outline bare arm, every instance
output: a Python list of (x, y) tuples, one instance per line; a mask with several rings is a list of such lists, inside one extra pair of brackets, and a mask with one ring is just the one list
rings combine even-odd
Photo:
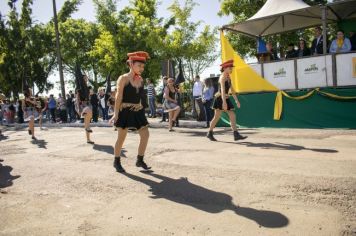
[(117, 81), (117, 91), (115, 97), (114, 114), (114, 116), (117, 116), (121, 106), (122, 100), (123, 90), (125, 86), (126, 81), (126, 77), (122, 76), (121, 75)]
[(240, 103), (237, 97), (238, 94), (236, 92), (233, 87), (232, 85), (231, 88), (232, 95), (239, 109), (240, 107)]
[(226, 99), (225, 88), (225, 79), (221, 76), (219, 80), (221, 91), (220, 91), (223, 103), (226, 103)]

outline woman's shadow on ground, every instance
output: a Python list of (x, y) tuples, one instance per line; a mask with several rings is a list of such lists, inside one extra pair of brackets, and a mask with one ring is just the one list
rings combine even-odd
[[(106, 145), (96, 144), (96, 142), (93, 146), (93, 149), (98, 151), (105, 152), (109, 154), (114, 155), (114, 147), (111, 145)], [(120, 156), (125, 158), (127, 157), (125, 153), (128, 152), (123, 148), (122, 148)]]
[(264, 149), (284, 150), (294, 151), (307, 150), (316, 152), (329, 153), (337, 153), (338, 151), (339, 150), (331, 149), (312, 148), (308, 148), (303, 146), (292, 144), (276, 142), (274, 143), (265, 143), (249, 142), (243, 141), (245, 142), (232, 142), (218, 141), (218, 142), (235, 144), (239, 145), (243, 145), (247, 147), (254, 147)]
[(12, 176), (11, 173), (11, 171), (14, 169), (10, 166), (3, 166), (0, 162), (0, 189), (3, 188), (5, 188), (13, 185), (13, 180), (14, 180), (20, 177), (20, 175)]
[(261, 210), (245, 207), (236, 206), (232, 201), (232, 197), (229, 195), (224, 193), (218, 192), (190, 183), (187, 178), (174, 179), (151, 172), (142, 172), (158, 179), (158, 182), (128, 173), (123, 174), (131, 179), (145, 184), (150, 187), (150, 191), (152, 194), (151, 198), (156, 199), (163, 198), (173, 202), (190, 206), (209, 213), (219, 213), (225, 210), (232, 210), (238, 215), (239, 215), (254, 221), (263, 227), (274, 228), (284, 227), (288, 225), (289, 221), (287, 217), (278, 212)]

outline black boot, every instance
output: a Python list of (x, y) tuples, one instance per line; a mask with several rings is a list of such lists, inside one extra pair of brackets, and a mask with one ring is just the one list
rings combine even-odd
[(115, 157), (115, 159), (113, 165), (117, 172), (122, 173), (126, 172), (124, 171), (126, 170), (122, 167), (120, 157)]
[(213, 131), (209, 131), (207, 134), (207, 138), (208, 138), (212, 141), (218, 141), (214, 138), (213, 133)]
[(146, 170), (148, 170), (152, 168), (147, 166), (147, 165), (143, 160), (144, 156), (142, 156), (138, 155), (137, 158), (136, 165), (137, 167), (141, 167)]
[(247, 138), (247, 136), (244, 136), (240, 135), (238, 131), (234, 131), (234, 139), (235, 141), (240, 140), (242, 140)]

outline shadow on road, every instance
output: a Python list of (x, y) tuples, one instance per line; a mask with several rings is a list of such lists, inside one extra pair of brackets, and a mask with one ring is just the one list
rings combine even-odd
[(141, 172), (156, 178), (161, 182), (158, 182), (128, 173), (124, 173), (124, 175), (131, 179), (144, 184), (150, 187), (150, 191), (152, 194), (151, 198), (156, 199), (162, 198), (173, 202), (190, 206), (209, 213), (219, 213), (225, 210), (232, 210), (238, 215), (249, 219), (264, 227), (273, 228), (286, 227), (289, 223), (288, 218), (279, 212), (261, 210), (233, 205), (232, 198), (230, 195), (205, 188), (189, 182), (187, 178), (174, 179), (151, 172)]
[[(96, 144), (96, 142), (93, 146), (93, 149), (98, 151), (105, 152), (109, 154), (114, 155), (114, 147), (111, 145), (106, 145)], [(127, 152), (124, 148), (121, 151), (121, 152), (120, 156), (123, 157), (128, 157), (124, 154)]]
[(47, 146), (45, 146), (49, 143), (47, 141), (38, 139), (34, 139), (30, 142), (33, 144), (37, 145), (39, 149), (40, 148), (47, 149)]
[(13, 185), (13, 180), (14, 180), (20, 177), (20, 175), (14, 176), (11, 175), (11, 170), (12, 172), (13, 168), (9, 166), (3, 166), (0, 162), (0, 189), (3, 188), (5, 188)]
[[(188, 134), (189, 136), (204, 137), (206, 136), (208, 131), (207, 129), (203, 130), (192, 129), (190, 130), (181, 130), (178, 128), (175, 129), (176, 133)], [(253, 130), (249, 131), (241, 131), (239, 132), (243, 135), (246, 135), (258, 133), (258, 131), (254, 131)], [(216, 134), (223, 134), (228, 132), (224, 130), (217, 130), (213, 132), (216, 136)], [(232, 134), (231, 132), (231, 137), (233, 137)]]
[(263, 149), (285, 150), (296, 151), (304, 150), (308, 150), (316, 152), (331, 153), (336, 153), (339, 151), (332, 149), (326, 149), (312, 148), (308, 148), (303, 146), (291, 144), (282, 143), (278, 142), (274, 143), (263, 143), (243, 142), (233, 142), (217, 141), (223, 143), (228, 143), (242, 145), (249, 147), (255, 147)]
[(6, 135), (1, 134), (0, 137), (0, 141), (8, 139), (8, 136)]

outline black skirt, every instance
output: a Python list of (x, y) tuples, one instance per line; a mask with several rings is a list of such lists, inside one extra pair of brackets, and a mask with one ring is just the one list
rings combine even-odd
[(144, 109), (138, 110), (140, 111), (133, 111), (129, 109), (131, 108), (124, 108), (119, 112), (118, 119), (114, 125), (118, 128), (133, 130), (138, 130), (144, 127), (148, 126), (148, 122), (146, 118)]
[[(223, 97), (219, 96), (215, 98), (213, 105), (213, 109), (222, 110), (223, 110), (223, 103), (222, 98)], [(233, 105), (229, 98), (230, 97), (226, 97), (227, 110), (234, 110), (234, 106)]]

